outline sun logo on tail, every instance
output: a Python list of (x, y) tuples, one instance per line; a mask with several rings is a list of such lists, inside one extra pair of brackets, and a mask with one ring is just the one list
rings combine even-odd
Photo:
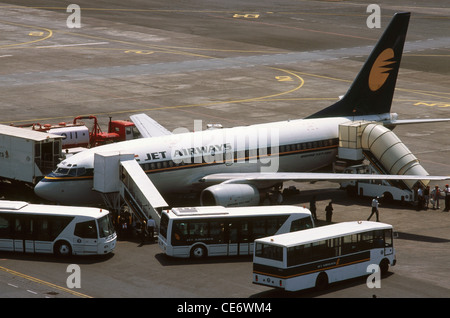
[(393, 49), (387, 48), (379, 54), (372, 67), (369, 76), (368, 82), (370, 90), (374, 92), (381, 88), (388, 78), (391, 70), (393, 69), (391, 65), (396, 63), (396, 61), (391, 59), (395, 58)]

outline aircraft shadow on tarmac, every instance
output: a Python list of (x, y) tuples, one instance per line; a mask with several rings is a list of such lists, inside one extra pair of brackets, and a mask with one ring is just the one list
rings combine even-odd
[(414, 241), (419, 241), (429, 243), (446, 243), (450, 242), (450, 240), (442, 238), (429, 236), (413, 234), (409, 233), (401, 232), (395, 232), (395, 239), (409, 240)]

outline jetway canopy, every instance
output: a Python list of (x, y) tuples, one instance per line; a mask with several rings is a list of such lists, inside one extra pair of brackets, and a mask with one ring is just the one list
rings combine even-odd
[[(383, 169), (384, 173), (388, 174), (403, 175), (420, 175), (424, 176), (429, 175), (426, 170), (422, 167), (419, 161), (397, 136), (389, 129), (377, 123), (361, 121), (359, 122), (350, 122), (346, 124), (339, 125), (339, 142), (338, 157), (342, 159), (353, 160), (362, 160), (364, 157), (364, 152), (369, 152), (377, 162)], [(403, 180), (408, 188), (412, 189), (418, 180)], [(430, 180), (420, 180), (423, 184), (427, 185)]]

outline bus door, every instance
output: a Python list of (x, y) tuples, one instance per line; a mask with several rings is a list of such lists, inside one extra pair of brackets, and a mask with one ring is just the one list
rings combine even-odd
[(393, 248), (393, 243), (392, 230), (389, 229), (384, 231), (384, 255), (389, 255), (393, 254), (394, 249)]
[(35, 246), (34, 235), (33, 235), (35, 231), (34, 227), (36, 226), (35, 221), (33, 218), (29, 218), (24, 220), (23, 228), (24, 244), (24, 248), (25, 252), (35, 253)]
[(228, 223), (226, 236), (228, 244), (227, 249), (227, 255), (231, 256), (234, 255), (239, 255), (239, 245), (238, 236), (239, 222), (230, 220)]
[(34, 253), (35, 249), (34, 246), (33, 231), (34, 221), (32, 218), (14, 217), (14, 251), (21, 252), (29, 252)]
[(249, 235), (250, 235), (249, 226), (249, 221), (243, 220), (241, 220), (239, 228), (239, 255), (252, 255), (253, 253), (253, 245), (251, 242)]
[(249, 231), (248, 230), (248, 221), (243, 220), (239, 221), (228, 221), (228, 251), (227, 255), (248, 255), (252, 252), (251, 247), (250, 241), (248, 235)]

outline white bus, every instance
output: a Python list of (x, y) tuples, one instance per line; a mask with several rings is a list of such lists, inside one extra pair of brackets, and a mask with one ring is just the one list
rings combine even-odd
[(106, 254), (114, 250), (117, 237), (109, 212), (98, 208), (76, 207), (50, 205), (30, 204), (26, 202), (0, 200), (0, 251), (13, 251), (31, 253), (52, 253), (65, 256), (72, 255), (83, 255)]
[(376, 222), (364, 221), (354, 221), (335, 224), (297, 232), (262, 238), (255, 241), (255, 248), (253, 262), (253, 283), (284, 289), (288, 291), (296, 291), (315, 287), (322, 290), (330, 283), (371, 274), (367, 271), (370, 264), (378, 264), (381, 274), (387, 273), (390, 265), (396, 265), (395, 251), (393, 245), (393, 230), (391, 225)]
[(169, 256), (189, 258), (187, 257), (197, 258), (212, 256), (253, 255), (253, 243), (255, 239), (271, 235), (306, 229), (314, 226), (310, 211), (304, 208), (293, 206), (238, 207), (228, 208), (219, 206), (205, 207), (175, 208), (168, 212), (164, 211), (161, 217), (159, 239), (159, 246)]

